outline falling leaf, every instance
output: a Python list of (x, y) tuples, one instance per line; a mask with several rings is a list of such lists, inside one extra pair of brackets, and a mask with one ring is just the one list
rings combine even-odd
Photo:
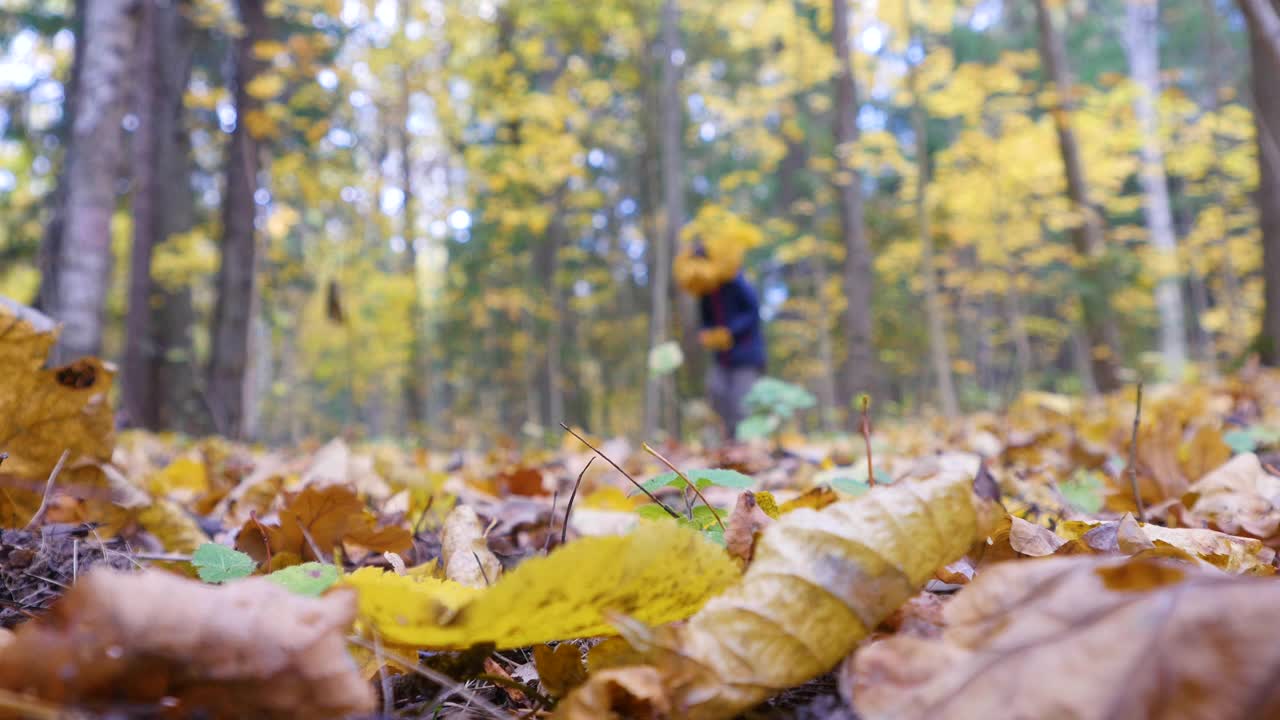
[(163, 705), (178, 716), (223, 718), (256, 717), (330, 717), (372, 711), (375, 697), (345, 649), (345, 636), (356, 614), (352, 593), (336, 593), (322, 599), (302, 598), (264, 579), (247, 579), (221, 586), (207, 585), (159, 571), (131, 573), (95, 569), (85, 576), (45, 615), (21, 626), (0, 657), (0, 688), (64, 704), (107, 712), (122, 703)]
[[(282, 556), (297, 558), (296, 562), (320, 559), (315, 552), (327, 553), (343, 543), (351, 543), (367, 549), (382, 552), (403, 552), (412, 544), (412, 536), (408, 530), (396, 526), (379, 527), (376, 519), (350, 488), (333, 485), (320, 489), (309, 487), (299, 493), (288, 495), (281, 510), (279, 525), (261, 525), (251, 520), (237, 534), (236, 546), (260, 563), (268, 563), (268, 557)], [(282, 567), (282, 563), (272, 559), (272, 568)]]
[(586, 680), (587, 674), (580, 649), (572, 643), (560, 643), (554, 649), (547, 645), (538, 645), (533, 648), (534, 661), (542, 687), (553, 697), (562, 697)]
[(937, 640), (898, 636), (867, 647), (855, 657), (851, 686), (858, 716), (869, 719), (1048, 717), (1088, 720), (1125, 717), (1170, 720), (1202, 718), (1240, 719), (1271, 717), (1280, 711), (1280, 692), (1272, 673), (1280, 659), (1280, 632), (1272, 619), (1280, 586), (1269, 580), (1225, 575), (1217, 571), (1159, 559), (1113, 559), (1066, 557), (1003, 564), (987, 570), (945, 607), (946, 629)]
[[(930, 480), (876, 488), (862, 497), (837, 503), (821, 511), (799, 510), (787, 514), (762, 533), (753, 561), (740, 583), (714, 598), (686, 624), (647, 633), (635, 628), (627, 633), (628, 640), (654, 658), (671, 707), (680, 708), (681, 717), (697, 719), (729, 718), (783, 688), (800, 684), (832, 668), (883, 619), (920, 589), (938, 568), (961, 557), (996, 517), (990, 504), (972, 494), (972, 479), (956, 472)], [(594, 699), (603, 691), (597, 682), (611, 682), (594, 677), (577, 692)]]
[(373, 568), (361, 568), (341, 581), (360, 590), (361, 617), (391, 643), (422, 648), (461, 648), (488, 641), (504, 649), (563, 639), (617, 634), (608, 613), (623, 613), (642, 622), (657, 624), (686, 618), (737, 578), (738, 570), (726, 553), (694, 531), (668, 523), (643, 522), (629, 535), (580, 538), (557, 548), (545, 557), (531, 557), (485, 590), (428, 578), (398, 575)]
[(212, 583), (221, 583), (246, 577), (253, 573), (258, 564), (248, 555), (217, 543), (207, 543), (202, 545), (193, 553), (191, 561), (196, 568), (201, 580)]
[(499, 579), (502, 567), (496, 556), (489, 550), (480, 521), (474, 510), (468, 506), (461, 505), (454, 508), (447, 517), (441, 535), (443, 563), (446, 577), (453, 582), (472, 587), (481, 588), (491, 585)]
[(339, 578), (338, 570), (335, 566), (313, 562), (309, 562), (280, 569), (267, 575), (266, 579), (274, 582), (296, 594), (312, 597), (317, 597), (337, 582)]

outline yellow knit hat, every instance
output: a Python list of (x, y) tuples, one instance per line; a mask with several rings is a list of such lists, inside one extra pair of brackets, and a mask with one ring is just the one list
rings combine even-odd
[[(673, 274), (676, 281), (684, 290), (698, 296), (706, 295), (733, 279), (740, 271), (746, 251), (763, 243), (763, 234), (757, 227), (719, 205), (709, 204), (702, 207), (695, 218), (681, 232), (681, 247), (673, 264)], [(696, 254), (700, 247), (702, 254)]]

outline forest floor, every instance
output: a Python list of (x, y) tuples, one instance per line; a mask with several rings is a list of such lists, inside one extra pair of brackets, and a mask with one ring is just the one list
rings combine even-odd
[[(1253, 367), (1226, 379), (1146, 388), (1139, 414), (1133, 390), (1091, 399), (1028, 392), (1004, 412), (886, 423), (865, 436), (807, 437), (783, 431), (763, 441), (712, 451), (672, 443), (654, 449), (572, 430), (559, 448), (535, 451), (504, 443), (485, 453), (431, 453), (390, 443), (309, 442), (283, 449), (167, 434), (110, 431), (110, 367), (86, 360), (73, 372), (40, 370), (48, 338), (32, 330), (0, 338), (0, 481), (0, 702), (0, 715), (30, 717), (511, 717), (894, 718), (1035, 716), (1046, 707), (1063, 708), (1063, 717), (1103, 717), (1107, 707), (1129, 717), (1261, 717), (1280, 701), (1267, 669), (1277, 666), (1275, 554), (1280, 524), (1280, 373)], [(1022, 684), (1025, 673), (1066, 680)]]

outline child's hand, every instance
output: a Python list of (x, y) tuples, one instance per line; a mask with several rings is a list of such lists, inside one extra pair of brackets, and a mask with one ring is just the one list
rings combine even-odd
[(711, 328), (705, 329), (700, 332), (699, 339), (702, 345), (707, 348), (714, 351), (725, 351), (730, 349), (734, 345), (732, 334), (728, 328), (723, 326), (718, 326)]

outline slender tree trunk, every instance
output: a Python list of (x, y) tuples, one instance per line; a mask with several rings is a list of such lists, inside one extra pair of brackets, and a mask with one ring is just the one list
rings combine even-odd
[(1158, 37), (1159, 27), (1159, 0), (1127, 0), (1125, 42), (1131, 73), (1138, 90), (1134, 105), (1135, 115), (1142, 137), (1140, 152), (1144, 207), (1150, 243), (1160, 259), (1158, 269), (1161, 274), (1156, 290), (1155, 301), (1160, 321), (1160, 347), (1166, 376), (1177, 381), (1182, 377), (1187, 359), (1187, 343), (1176, 234), (1173, 222), (1161, 142), (1157, 102), (1160, 92)]
[[(400, 182), (403, 198), (401, 213), (401, 235), (405, 245), (402, 270), (411, 278), (414, 293), (408, 308), (407, 322), (411, 331), (409, 343), (409, 366), (405, 374), (402, 391), (405, 415), (408, 425), (408, 436), (416, 442), (423, 440), (427, 430), (425, 392), (430, 372), (424, 340), (425, 316), (418, 259), (415, 188), (412, 159), (412, 139), (408, 129), (410, 110), (410, 97), (409, 70), (402, 67), (400, 89), (400, 106), (397, 119), (398, 125), (395, 136), (400, 164)], [(408, 12), (409, 3), (401, 2), (401, 11)], [(402, 23), (407, 15), (401, 15)]]
[(160, 353), (161, 338), (156, 325), (160, 295), (151, 275), (152, 251), (166, 240), (173, 227), (172, 215), (186, 204), (180, 198), (187, 184), (187, 164), (179, 155), (184, 153), (182, 117), (184, 91), (189, 77), (191, 52), (188, 28), (179, 3), (140, 0), (136, 104), (137, 128), (133, 137), (133, 246), (131, 251), (123, 385), (124, 404), (130, 423), (152, 429), (162, 428), (161, 405), (181, 401), (166, 396), (168, 389), (159, 384), (163, 359)]
[(1068, 195), (1076, 211), (1082, 215), (1080, 222), (1071, 232), (1072, 243), (1082, 262), (1080, 278), (1087, 357), (1092, 369), (1093, 379), (1099, 391), (1108, 392), (1118, 388), (1120, 383), (1118, 358), (1116, 352), (1118, 336), (1110, 299), (1111, 283), (1104, 257), (1105, 243), (1101, 215), (1090, 199), (1082, 157), (1071, 124), (1071, 99), (1073, 91), (1063, 40), (1055, 25), (1047, 0), (1035, 0), (1042, 63), (1058, 97), (1057, 105), (1052, 111), (1066, 178)]
[(67, 165), (67, 196), (61, 238), (58, 243), (51, 315), (64, 326), (55, 350), (55, 361), (64, 362), (100, 352), (103, 330), (103, 317), (111, 271), (111, 219), (116, 206), (116, 184), (123, 159), (123, 133), (121, 125), (131, 81), (132, 51), (137, 21), (129, 0), (97, 0), (86, 4), (82, 38), (83, 50)]
[[(655, 347), (666, 340), (670, 321), (669, 301), (670, 297), (671, 251), (676, 247), (680, 230), (684, 223), (682, 100), (680, 93), (680, 68), (683, 63), (679, 32), (679, 9), (675, 0), (664, 0), (661, 14), (662, 82), (660, 103), (661, 181), (663, 193), (664, 218), (660, 237), (654, 238), (653, 273), (651, 279), (652, 314), (650, 320), (649, 347)], [(654, 437), (661, 418), (662, 385), (670, 385), (670, 377), (656, 378), (651, 376), (647, 378), (644, 426), (645, 437)]]
[(1251, 83), (1259, 149), (1260, 180), (1256, 198), (1259, 210), (1263, 248), (1264, 310), (1258, 348), (1262, 361), (1270, 366), (1280, 365), (1280, 79), (1280, 0), (1239, 0), (1248, 21), (1251, 61)]
[[(38, 259), (41, 281), (35, 304), (36, 308), (46, 313), (53, 313), (57, 304), (56, 295), (62, 237), (65, 225), (66, 206), (69, 189), (69, 173), (65, 171), (59, 173), (50, 205), (49, 217), (44, 228)], [(74, 144), (71, 140), (85, 47), (85, 8), (87, 0), (75, 0), (72, 24), (75, 40), (72, 63), (66, 89), (63, 116), (58, 128), (58, 136), (64, 147), (63, 168), (69, 168), (72, 163)]]
[(951, 360), (947, 337), (945, 312), (937, 285), (937, 274), (928, 205), (929, 170), (927, 120), (919, 91), (917, 65), (912, 65), (910, 72), (910, 82), (913, 94), (912, 123), (915, 136), (917, 179), (915, 213), (922, 253), (922, 268), (931, 362), (941, 409), (945, 417), (954, 418), (960, 415), (951, 367)]
[(249, 388), (246, 381), (248, 363), (251, 319), (255, 307), (256, 273), (255, 193), (258, 188), (259, 144), (244, 119), (251, 113), (260, 110), (260, 103), (247, 92), (247, 86), (262, 68), (262, 62), (253, 55), (255, 43), (268, 38), (268, 25), (263, 0), (238, 0), (239, 19), (245, 33), (235, 42), (234, 96), (238, 121), (227, 147), (225, 187), (222, 212), (223, 230), (220, 265), (216, 281), (217, 291), (206, 392), (219, 430), (229, 437), (243, 437)]
[[(838, 200), (842, 237), (845, 250), (843, 281), (846, 304), (844, 321), (847, 347), (843, 376), (845, 395), (851, 398), (859, 393), (871, 393), (875, 388), (875, 377), (872, 312), (873, 282), (872, 253), (864, 225), (864, 213), (860, 174), (848, 159), (858, 137), (857, 118), (859, 102), (849, 45), (849, 16), (847, 0), (832, 0), (832, 22), (833, 44), (837, 65), (835, 84), (835, 104), (834, 133), (837, 146), (837, 171), (834, 182)], [(848, 428), (853, 429), (857, 421), (857, 413), (846, 413)]]

